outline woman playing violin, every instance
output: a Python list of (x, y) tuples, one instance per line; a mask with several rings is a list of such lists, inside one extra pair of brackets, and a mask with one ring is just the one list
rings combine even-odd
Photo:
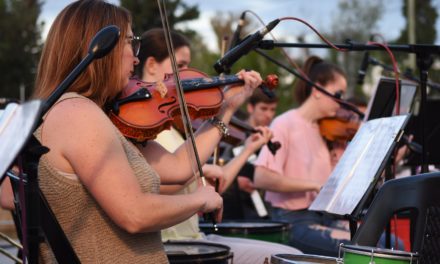
[[(330, 97), (302, 81), (297, 81), (295, 88), (295, 95), (300, 105), (297, 109), (292, 109), (276, 117), (271, 125), (274, 135), (274, 140), (280, 141), (282, 147), (274, 158), (265, 146), (263, 147), (255, 164), (255, 171), (254, 180), (256, 187), (266, 190), (265, 199), (273, 206), (272, 217), (276, 221), (283, 220), (292, 223), (290, 240), (289, 244), (301, 250), (305, 253), (323, 255), (336, 255), (339, 243), (349, 243), (350, 235), (348, 231), (334, 228), (331, 220), (317, 213), (307, 210), (322, 186), (330, 175), (332, 169), (329, 151), (319, 131), (318, 122), (321, 118), (334, 116), (339, 108), (339, 104)], [(303, 71), (311, 81), (318, 84), (331, 94), (343, 94), (347, 86), (346, 76), (340, 68), (317, 57), (312, 56), (304, 63)]]
[[(142, 153), (117, 130), (104, 111), (104, 106), (118, 95), (128, 83), (139, 60), (136, 56), (138, 52), (131, 26), (131, 18), (127, 10), (101, 0), (81, 0), (72, 3), (62, 10), (53, 23), (47, 37), (37, 73), (35, 98), (46, 99), (87, 53), (89, 43), (96, 32), (108, 25), (117, 25), (121, 32), (119, 40), (114, 49), (105, 57), (91, 63), (61, 98), (44, 117), (44, 121), (34, 134), (50, 151), (41, 157), (39, 168), (39, 185), (55, 215), (82, 263), (168, 263), (160, 237), (160, 230), (174, 225), (187, 219), (198, 212), (222, 211), (222, 199), (212, 186), (200, 187), (193, 193), (184, 195), (159, 195), (160, 182), (184, 183), (193, 175), (184, 146), (172, 153), (168, 152), (155, 142), (148, 142)], [(257, 72), (240, 72), (239, 76), (244, 79), (244, 85), (232, 87), (225, 96), (226, 100), (217, 118), (227, 123), (235, 110), (262, 81)], [(207, 160), (221, 136), (216, 127), (206, 123), (197, 133), (196, 140), (202, 162)], [(41, 256), (44, 263), (55, 263), (54, 259), (47, 247), (43, 247)]]
[[(190, 219), (162, 231), (162, 240), (197, 239), (200, 241), (215, 242), (228, 245), (234, 253), (234, 261), (238, 263), (261, 263), (272, 254), (279, 253), (298, 253), (299, 251), (293, 248), (278, 244), (246, 239), (227, 238), (216, 235), (205, 235), (199, 232), (198, 217), (195, 213)], [(145, 32), (142, 36), (142, 46), (139, 56), (140, 62), (137, 72), (141, 74), (143, 80), (149, 82), (157, 82), (163, 80), (164, 75), (171, 72), (171, 65), (169, 56), (165, 51), (164, 42), (165, 42), (163, 29), (152, 29)], [(205, 176), (220, 179), (220, 185), (219, 192), (222, 193), (233, 180), (242, 166), (246, 163), (247, 158), (268, 141), (273, 136), (267, 127), (258, 127), (262, 132), (253, 135), (246, 140), (245, 147), (245, 151), (222, 167), (204, 164), (203, 169)], [(189, 41), (182, 35), (173, 31), (171, 33), (171, 39), (176, 52), (176, 63), (180, 69), (187, 69), (191, 61), (191, 54)], [(173, 151), (183, 143), (183, 138), (179, 132), (172, 127), (171, 130), (166, 130), (159, 134), (156, 140), (170, 151)], [(199, 184), (196, 179), (190, 179), (185, 184), (177, 185), (161, 185), (161, 193), (168, 194), (188, 194), (193, 192)]]

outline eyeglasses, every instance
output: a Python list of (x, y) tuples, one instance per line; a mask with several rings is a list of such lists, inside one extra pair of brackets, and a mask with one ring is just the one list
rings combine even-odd
[(345, 99), (343, 98), (345, 93), (343, 90), (339, 90), (337, 91), (333, 94), (335, 98), (340, 99)]
[(137, 57), (139, 53), (141, 44), (141, 38), (137, 36), (127, 36), (126, 39), (128, 39), (132, 47), (133, 53), (134, 56)]

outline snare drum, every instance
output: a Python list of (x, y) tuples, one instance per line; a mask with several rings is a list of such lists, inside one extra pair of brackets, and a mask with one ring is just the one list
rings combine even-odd
[(294, 254), (276, 254), (271, 256), (271, 264), (314, 264), (318, 263), (323, 264), (335, 264), (340, 263), (337, 258), (330, 257), (324, 256), (313, 255), (301, 254), (296, 255)]
[(343, 256), (344, 264), (361, 264), (365, 263), (386, 264), (411, 264), (418, 263), (418, 254), (404, 251), (396, 250), (384, 249), (364, 246), (348, 245), (340, 245), (340, 253), (343, 252)]
[(207, 234), (215, 234), (228, 236), (262, 240), (277, 243), (288, 244), (289, 238), (290, 224), (281, 222), (232, 222), (229, 221), (217, 224), (219, 230), (214, 231), (212, 223), (200, 223), (200, 227), (201, 231)]
[(224, 245), (211, 243), (198, 242), (176, 241), (171, 242), (165, 242), (164, 246), (166, 254), (170, 263), (171, 264), (193, 263), (200, 264), (227, 264), (230, 259), (232, 264), (233, 255), (229, 247)]

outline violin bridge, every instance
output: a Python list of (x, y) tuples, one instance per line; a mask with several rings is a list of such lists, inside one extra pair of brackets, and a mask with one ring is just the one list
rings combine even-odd
[(156, 89), (159, 93), (161, 97), (161, 98), (165, 98), (166, 94), (167, 96), (168, 89), (165, 84), (161, 81), (159, 81), (158, 83), (157, 81)]

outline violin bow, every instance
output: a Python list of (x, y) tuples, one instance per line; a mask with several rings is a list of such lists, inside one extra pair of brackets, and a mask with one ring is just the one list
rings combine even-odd
[[(199, 173), (202, 184), (205, 186), (207, 185), (205, 177), (203, 173), (202, 166), (197, 149), (196, 145), (191, 121), (186, 101), (184, 96), (184, 92), (181, 84), (181, 80), (178, 71), (174, 48), (172, 43), (171, 32), (168, 21), (165, 0), (157, 0), (162, 24), (164, 29), (165, 39), (173, 71), (173, 76), (175, 81), (177, 97), (178, 97), (179, 105), (182, 117), (182, 120), (186, 138), (190, 140), (190, 146), (188, 150), (193, 152), (189, 156), (195, 158), (197, 169)], [(214, 229), (217, 232), (217, 225), (214, 214), (211, 212), (210, 217), (213, 223)]]

